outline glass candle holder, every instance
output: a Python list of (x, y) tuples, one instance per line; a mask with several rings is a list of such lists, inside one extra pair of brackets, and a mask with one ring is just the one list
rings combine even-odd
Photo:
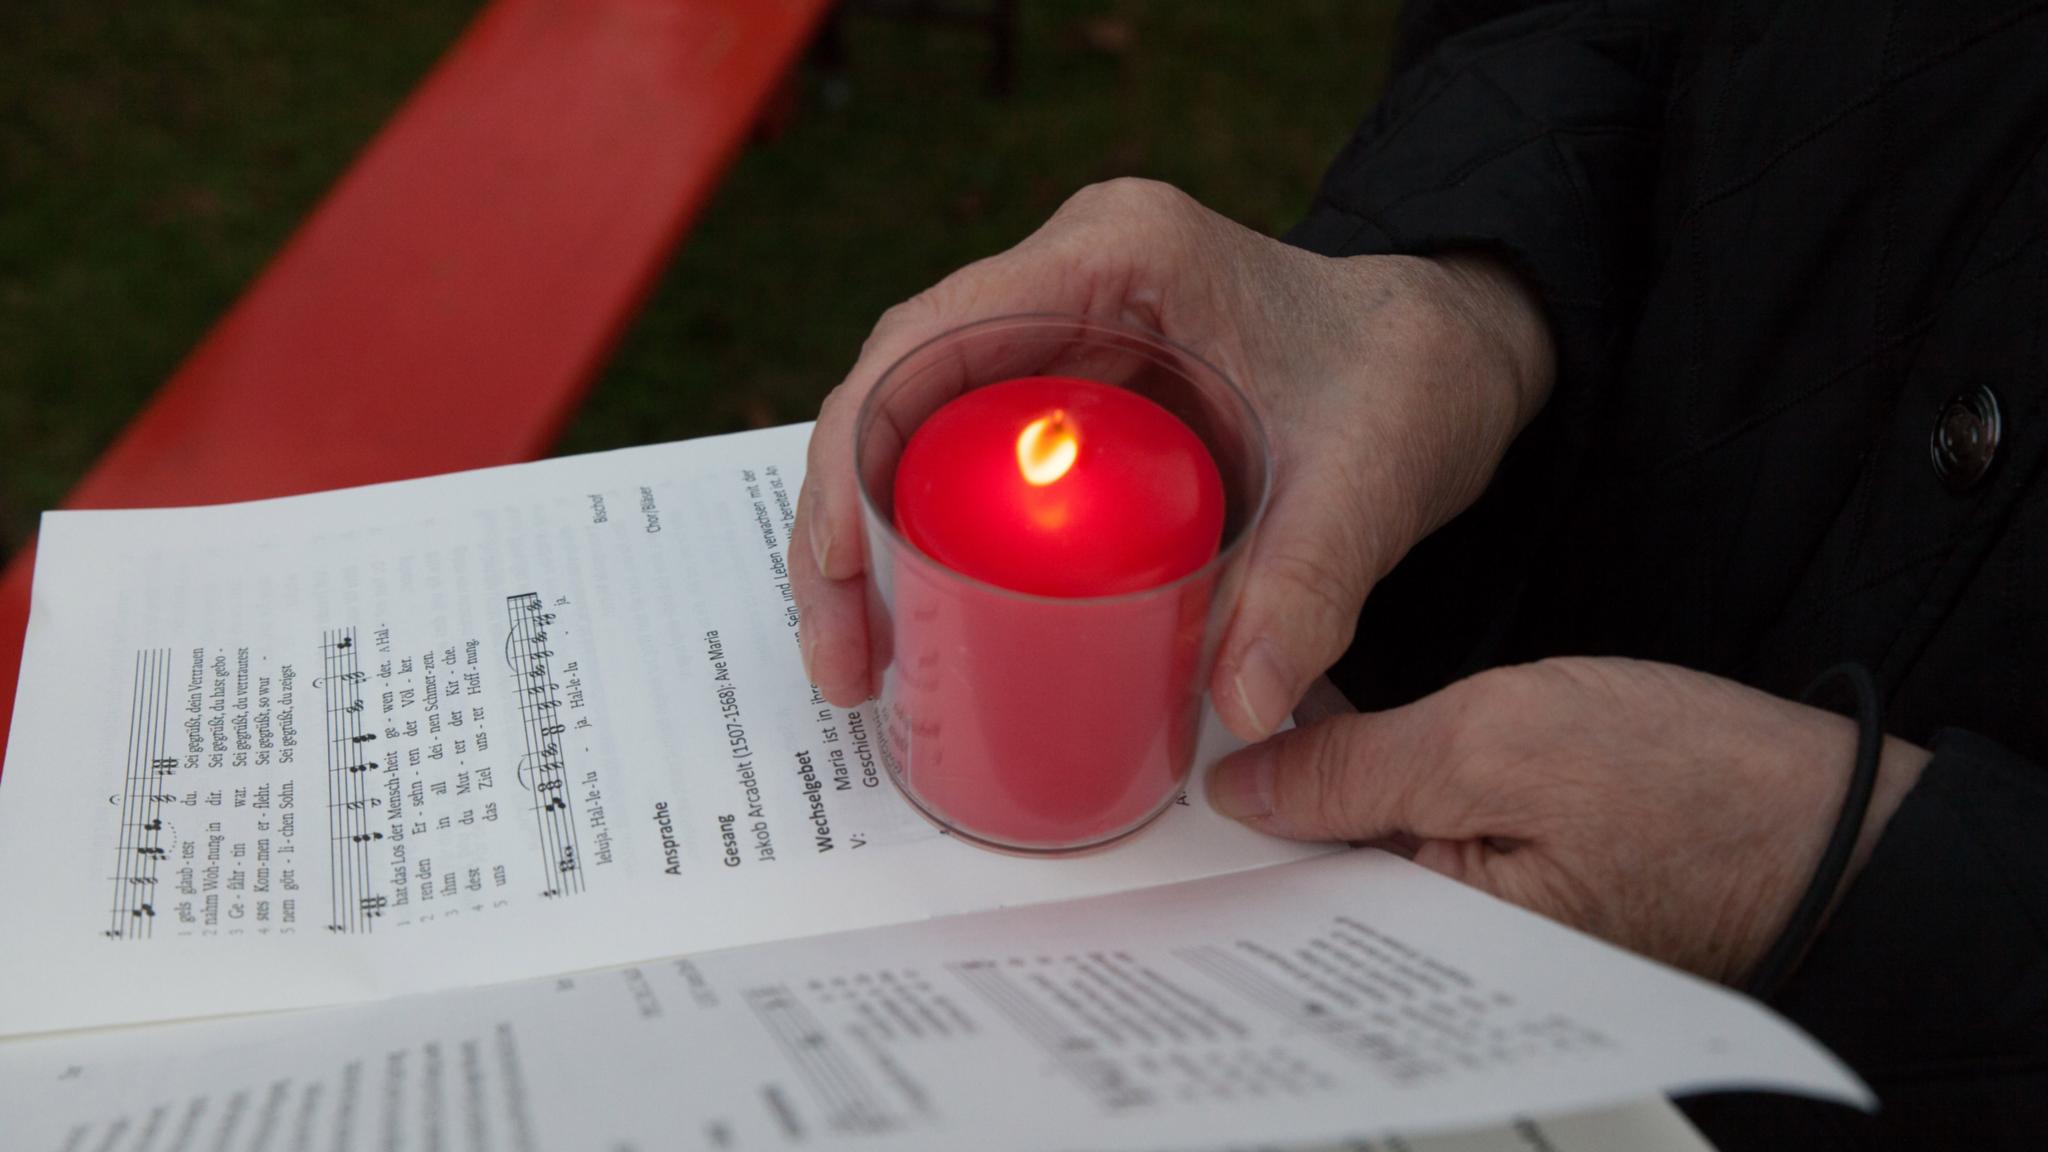
[[(894, 782), (917, 807), (949, 831), (985, 845), (1026, 852), (1070, 851), (1107, 843), (1141, 828), (1179, 798), (1191, 769), (1215, 649), (1272, 482), (1264, 425), (1244, 393), (1218, 369), (1172, 341), (1135, 326), (1067, 315), (1026, 315), (986, 320), (949, 332), (911, 351), (884, 373), (857, 416), (855, 446), (869, 555), (868, 629), (879, 700), (879, 752)], [(895, 521), (895, 474), (911, 437), (933, 412), (965, 392), (1025, 376), (1071, 376), (1129, 390), (1155, 402), (1183, 422), (1207, 448), (1223, 481), (1224, 523), (1216, 554), (1195, 571), (1158, 586), (1112, 596), (1036, 596), (983, 582), (936, 562), (906, 539)]]

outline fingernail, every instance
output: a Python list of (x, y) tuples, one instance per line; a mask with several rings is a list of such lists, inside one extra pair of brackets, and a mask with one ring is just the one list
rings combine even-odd
[(1242, 821), (1271, 816), (1273, 808), (1274, 759), (1269, 749), (1262, 746), (1250, 748), (1223, 759), (1212, 770), (1207, 784), (1211, 806), (1225, 816)]
[(830, 534), (826, 522), (824, 503), (817, 488), (814, 484), (809, 494), (808, 536), (816, 567), (821, 574), (831, 578), (828, 563), (831, 545)]
[(1260, 637), (1250, 645), (1239, 660), (1233, 682), (1233, 688), (1240, 706), (1262, 736), (1275, 732), (1294, 702), (1290, 698), (1290, 687), (1275, 648), (1269, 640)]

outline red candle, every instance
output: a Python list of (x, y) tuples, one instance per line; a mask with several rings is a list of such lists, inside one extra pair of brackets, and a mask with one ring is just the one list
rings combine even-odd
[(1158, 404), (1131, 391), (1073, 377), (1033, 377), (1006, 381), (968, 392), (936, 411), (915, 431), (898, 465), (893, 499), (898, 529), (920, 550), (957, 572), (1014, 591), (1057, 597), (1107, 596), (1160, 586), (1202, 567), (1217, 551), (1225, 516), (1220, 475), (1205, 446), (1187, 426)]
[(1069, 377), (1032, 377), (998, 383), (959, 395), (921, 423), (902, 452), (894, 482), (894, 517), (901, 536), (945, 570), (915, 562), (895, 564), (894, 697), (885, 744), (899, 753), (893, 766), (914, 800), (970, 836), (1019, 847), (1069, 846), (1104, 840), (1136, 827), (1169, 802), (1182, 785), (1200, 714), (1199, 664), (1214, 572), (1196, 578), (1219, 549), (1225, 515), (1222, 477), (1203, 442), (1159, 404), (1126, 389)]

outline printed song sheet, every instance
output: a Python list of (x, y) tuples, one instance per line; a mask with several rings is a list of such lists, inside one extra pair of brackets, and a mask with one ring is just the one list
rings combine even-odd
[(1127, 889), (1299, 858), (1310, 851), (1253, 834), (1189, 802), (1114, 850), (1060, 860), (1010, 858), (951, 841), (913, 811), (886, 779), (868, 712), (834, 708), (813, 693), (801, 670), (786, 563), (808, 427), (794, 427), (236, 506), (135, 512), (52, 513), (43, 522), (22, 683), (0, 793), (0, 839), (9, 868), (0, 890), (0, 1035), (340, 1003), (585, 969), (737, 944)]
[(1812, 1041), (1749, 1000), (1593, 941), (1380, 852), (1361, 850), (1168, 887), (773, 944), (611, 970), (352, 1007), (0, 1043), (0, 1125), (22, 1149), (162, 1147), (603, 1150), (683, 1148), (1146, 1149), (1319, 1141), (1497, 1122), (1716, 1086), (1775, 1087), (1868, 1106), (1868, 1092)]

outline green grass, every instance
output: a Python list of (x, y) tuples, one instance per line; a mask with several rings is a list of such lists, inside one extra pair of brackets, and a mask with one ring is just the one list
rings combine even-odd
[[(1173, 181), (1226, 214), (1269, 232), (1286, 227), (1304, 207), (1317, 176), (1378, 89), (1394, 3), (1333, 0), (1193, 3), (1037, 0), (1025, 3), (1017, 91), (1001, 100), (984, 90), (985, 44), (977, 34), (854, 15), (848, 22), (848, 92), (836, 94), (814, 74), (793, 127), (746, 152), (678, 255), (561, 446), (571, 452), (805, 419), (844, 371), (877, 313), (962, 263), (1015, 243), (1083, 183), (1129, 173)], [(18, 545), (252, 276), (466, 21), (474, 3), (374, 0), (337, 7), (268, 0), (122, 5), (75, 0), (13, 0), (0, 7), (0, 551)]]

